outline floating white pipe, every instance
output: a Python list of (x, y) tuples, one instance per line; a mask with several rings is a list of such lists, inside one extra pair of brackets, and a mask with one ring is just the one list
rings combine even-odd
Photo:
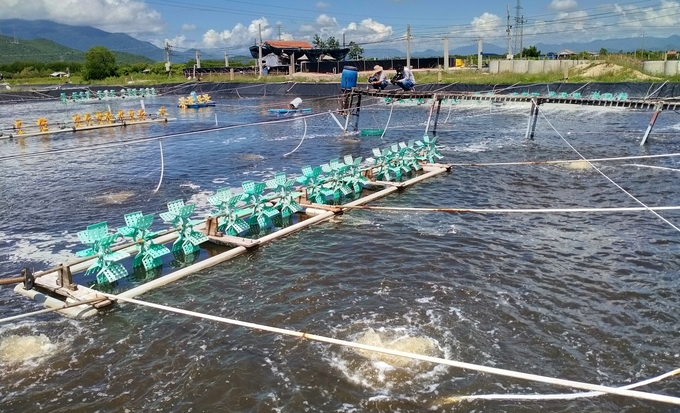
[(161, 185), (163, 179), (164, 169), (164, 160), (162, 144), (161, 140), (159, 139), (158, 143), (159, 143), (160, 152), (161, 166), (161, 172), (159, 182), (154, 192), (155, 193), (158, 191)]
[(590, 159), (560, 160), (536, 161), (501, 162), (497, 163), (453, 163), (452, 166), (495, 166), (518, 165), (552, 164), (583, 162), (592, 162), (615, 161), (621, 160), (642, 159), (654, 158), (673, 157), (680, 156), (680, 153), (671, 153), (669, 154), (647, 155), (623, 157), (600, 158)]
[(680, 210), (680, 206), (654, 207), (623, 207), (601, 208), (555, 208), (533, 209), (479, 209), (457, 208), (429, 208), (407, 207), (383, 207), (375, 206), (353, 205), (348, 204), (342, 206), (342, 208), (355, 209), (378, 210), (401, 211), (424, 212), (469, 213), (487, 213), (491, 214), (502, 213), (558, 213), (581, 212), (593, 213), (600, 212), (607, 213), (614, 212), (637, 211), (660, 210)]
[(118, 295), (118, 297), (135, 297), (143, 294), (156, 288), (166, 285), (179, 279), (192, 274), (203, 269), (213, 266), (230, 259), (243, 253), (248, 250), (243, 246), (237, 247), (225, 252), (198, 262), (188, 267), (183, 268), (134, 288), (126, 291)]
[(178, 314), (264, 331), (338, 345), (418, 360), (490, 374), (503, 376), (544, 383), (567, 387), (594, 391), (647, 400), (662, 402), (676, 405), (680, 405), (680, 398), (600, 385), (586, 383), (497, 368), (434, 357), (341, 340), (313, 334), (252, 323), (182, 309), (114, 295), (103, 293), (102, 294), (113, 300), (117, 299), (121, 301), (153, 308)]
[[(547, 394), (529, 394), (525, 395), (519, 394), (509, 394), (505, 395), (501, 394), (474, 395), (466, 396), (453, 396), (450, 401), (455, 402), (459, 401), (482, 400), (570, 400), (574, 399), (596, 397), (605, 394), (601, 392), (588, 392), (586, 393)], [(643, 386), (657, 382), (680, 373), (680, 369), (676, 369), (672, 371), (640, 382), (620, 387), (620, 389), (631, 389)]]
[(18, 284), (14, 289), (15, 292), (21, 295), (28, 297), (50, 309), (58, 310), (59, 313), (70, 318), (78, 319), (87, 318), (96, 315), (99, 311), (95, 308), (86, 304), (82, 304), (74, 307), (64, 308), (64, 302), (41, 293), (34, 289), (30, 290), (26, 290), (23, 288), (23, 284)]

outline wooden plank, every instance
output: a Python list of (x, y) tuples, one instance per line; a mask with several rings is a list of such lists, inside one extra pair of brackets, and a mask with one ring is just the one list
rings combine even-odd
[(101, 303), (97, 303), (96, 308), (98, 308), (112, 304), (112, 302), (96, 291), (80, 285), (78, 285), (76, 290), (72, 290), (62, 287), (57, 284), (57, 276), (56, 272), (47, 274), (35, 279), (35, 284), (37, 288), (46, 290), (58, 295), (62, 296), (66, 299), (70, 299), (79, 301), (90, 300), (97, 298), (101, 298), (103, 300)]
[(216, 236), (212, 235), (206, 236), (212, 241), (221, 244), (234, 245), (249, 248), (259, 245), (259, 240), (255, 239), (245, 238), (227, 235)]

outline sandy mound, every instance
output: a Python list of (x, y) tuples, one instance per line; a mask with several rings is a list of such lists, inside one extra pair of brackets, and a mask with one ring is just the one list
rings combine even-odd
[(614, 75), (624, 73), (632, 79), (641, 80), (657, 80), (659, 79), (645, 74), (641, 72), (610, 63), (592, 63), (588, 64), (577, 65), (571, 69), (576, 74), (583, 77), (597, 77), (607, 75)]

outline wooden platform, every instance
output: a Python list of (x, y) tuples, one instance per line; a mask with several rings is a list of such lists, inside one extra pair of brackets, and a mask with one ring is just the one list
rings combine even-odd
[(38, 136), (42, 136), (59, 133), (74, 132), (99, 129), (117, 127), (122, 127), (154, 123), (165, 122), (176, 120), (176, 118), (158, 117), (159, 118), (133, 121), (116, 121), (110, 124), (103, 124), (77, 127), (75, 126), (70, 126), (61, 128), (55, 127), (51, 128), (46, 131), (29, 132), (18, 134), (15, 132), (10, 132), (6, 136), (7, 130), (0, 132), (0, 139), (20, 138)]
[[(450, 170), (452, 166), (444, 164), (428, 164), (423, 166), (424, 173), (418, 175), (405, 181), (396, 183), (380, 182), (374, 183), (385, 188), (344, 205), (306, 204), (300, 200), (306, 209), (317, 209), (320, 213), (259, 238), (238, 237), (220, 234), (207, 236), (211, 242), (235, 247), (212, 257), (208, 258), (140, 285), (119, 295), (125, 297), (133, 297), (170, 283), (201, 270), (218, 264), (244, 253), (250, 249), (270, 242), (310, 226), (327, 220), (334, 216), (359, 205), (363, 205), (397, 191), (402, 187), (407, 187), (426, 179)], [(61, 286), (59, 268), (68, 268), (73, 274), (83, 271), (91, 265), (95, 258), (91, 257), (84, 259), (78, 259), (70, 263), (65, 263), (57, 268), (35, 273), (35, 289), (25, 291), (15, 288), (23, 295), (30, 297), (33, 292), (37, 294), (47, 293), (52, 297), (58, 297), (55, 306), (60, 307), (62, 302), (84, 301), (102, 298), (101, 302), (82, 305), (97, 309), (110, 305), (112, 301), (103, 296), (98, 292), (82, 285), (72, 284), (68, 286)], [(153, 241), (158, 244), (173, 242), (178, 236), (175, 230), (160, 236)], [(137, 250), (128, 243), (115, 249), (133, 254)], [(194, 229), (208, 233), (206, 222), (196, 223)], [(77, 317), (87, 317), (95, 315), (96, 311), (79, 313)]]
[(435, 99), (440, 102), (444, 100), (471, 101), (479, 101), (496, 103), (517, 102), (529, 103), (533, 100), (538, 104), (564, 104), (641, 109), (649, 109), (674, 110), (680, 109), (680, 100), (646, 99), (613, 99), (582, 97), (545, 96), (523, 95), (493, 94), (460, 93), (422, 91), (383, 90), (355, 88), (350, 92), (359, 95), (379, 98), (404, 99)]

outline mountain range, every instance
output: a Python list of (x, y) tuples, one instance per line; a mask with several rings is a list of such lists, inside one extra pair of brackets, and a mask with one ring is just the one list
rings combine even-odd
[[(0, 19), (0, 42), (0, 64), (20, 60), (32, 60), (37, 55), (52, 55), (53, 60), (67, 60), (72, 56), (79, 56), (78, 52), (85, 52), (95, 46), (104, 46), (112, 51), (122, 53), (126, 61), (130, 60), (132, 55), (143, 56), (145, 61), (151, 60), (157, 62), (166, 61), (166, 51), (148, 42), (141, 41), (123, 33), (110, 33), (88, 26), (73, 26), (61, 24), (46, 20)], [(585, 51), (598, 51), (603, 48), (611, 52), (632, 52), (643, 48), (647, 50), (676, 50), (680, 48), (680, 36), (674, 35), (667, 38), (643, 37), (597, 40), (586, 43), (573, 42), (558, 44), (548, 44), (540, 43), (524, 46), (534, 46), (544, 54), (569, 49), (576, 52)], [(365, 48), (364, 58), (379, 58), (403, 57), (407, 54), (398, 48)], [(184, 63), (196, 57), (196, 50), (177, 51), (170, 48), (170, 59), (171, 63)], [(449, 50), (449, 56), (460, 55), (464, 56), (477, 54), (477, 43)], [(411, 53), (411, 58), (419, 58), (443, 56), (443, 50), (428, 49)], [(506, 53), (506, 48), (486, 42), (483, 46), (483, 53), (502, 55)], [(201, 51), (201, 59), (206, 60), (223, 60), (224, 56)], [(232, 58), (250, 59), (249, 56), (233, 56)], [(46, 49), (55, 49), (47, 54)]]

